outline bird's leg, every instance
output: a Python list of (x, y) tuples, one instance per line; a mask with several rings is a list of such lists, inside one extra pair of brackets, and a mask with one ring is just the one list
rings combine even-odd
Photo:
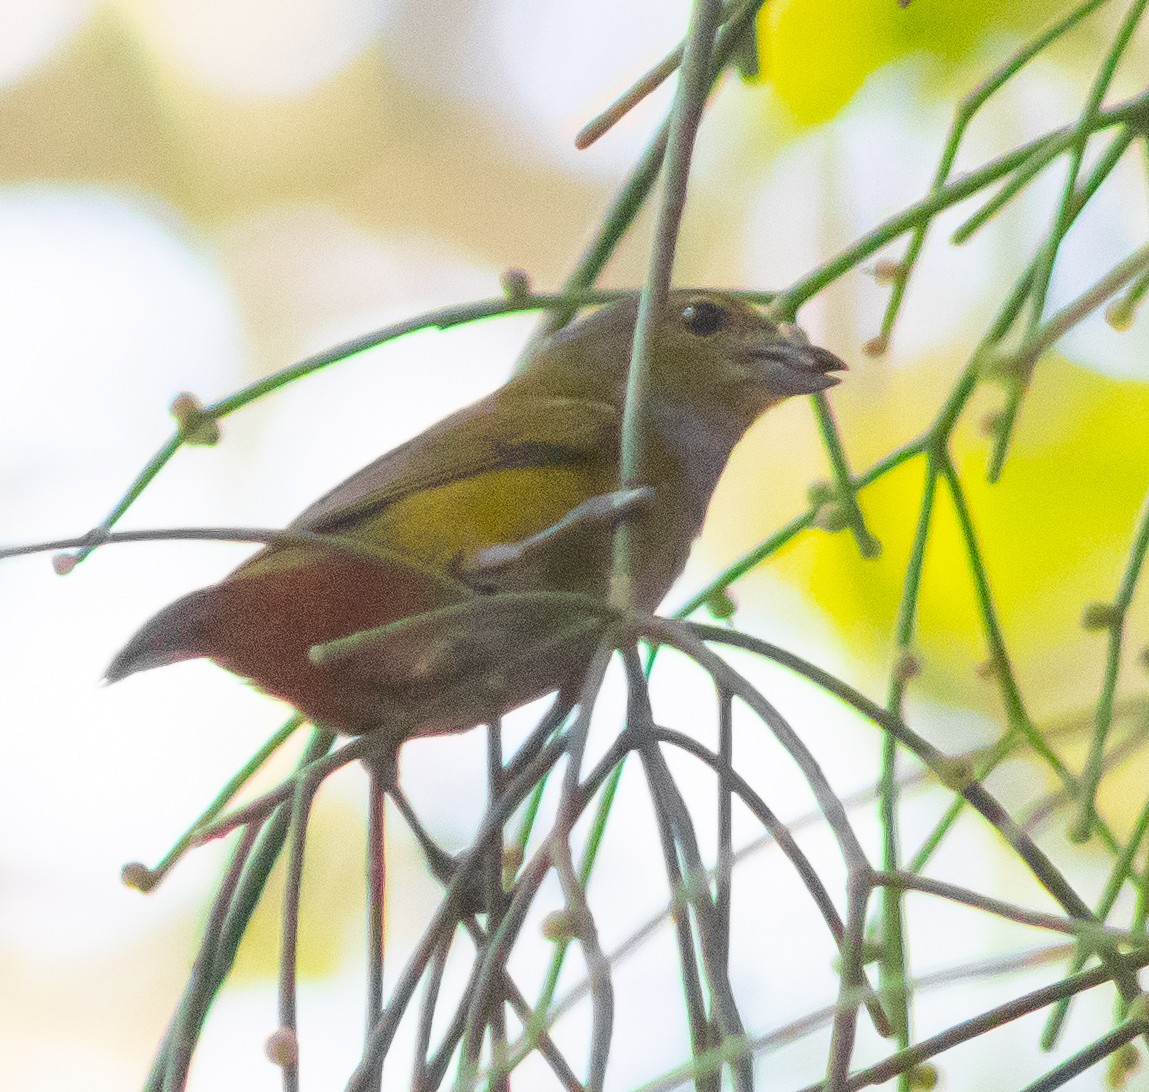
[(619, 490), (594, 496), (577, 505), (556, 522), (538, 533), (514, 543), (498, 543), (464, 553), (456, 563), (463, 576), (490, 575), (530, 558), (533, 553), (551, 546), (557, 541), (592, 527), (610, 528), (652, 502), (655, 491), (649, 485), (638, 488)]

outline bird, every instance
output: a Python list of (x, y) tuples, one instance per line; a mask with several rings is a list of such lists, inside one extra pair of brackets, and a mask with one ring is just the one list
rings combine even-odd
[(623, 490), (620, 481), (620, 450), (629, 365), (638, 311), (637, 296), (623, 297), (535, 341), (505, 385), (374, 460), (310, 505), (274, 540), (216, 584), (193, 591), (162, 609), (132, 636), (105, 672), (109, 682), (174, 662), (205, 657), (293, 707), (311, 722), (349, 736), (375, 732), (393, 749), (411, 737), (465, 730), (540, 696), (577, 687), (599, 637), (594, 604), (608, 601), (615, 530), (626, 519), (630, 538), (630, 604), (635, 611), (653, 612), (682, 571), (726, 462), (742, 435), (767, 409), (787, 398), (827, 390), (847, 366), (834, 353), (810, 343), (802, 331), (725, 292), (676, 289), (653, 318), (638, 464)]

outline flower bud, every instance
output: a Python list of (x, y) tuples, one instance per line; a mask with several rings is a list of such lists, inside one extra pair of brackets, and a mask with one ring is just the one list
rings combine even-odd
[(210, 414), (206, 413), (203, 405), (196, 396), (188, 392), (181, 392), (172, 402), (169, 409), (176, 421), (184, 443), (197, 446), (211, 446), (218, 443), (221, 435), (218, 424)]
[(1094, 602), (1086, 605), (1082, 615), (1082, 625), (1084, 629), (1091, 631), (1099, 631), (1113, 628), (1121, 621), (1121, 612), (1111, 603)]
[(904, 268), (903, 263), (885, 259), (876, 262), (872, 269), (872, 274), (877, 284), (890, 284), (903, 275)]
[(523, 302), (531, 297), (533, 291), (531, 281), (528, 274), (520, 268), (508, 268), (501, 273), (500, 281), (501, 289), (508, 302), (514, 304)]
[(822, 506), (815, 516), (815, 525), (830, 533), (837, 533), (849, 527), (849, 519), (844, 505), (835, 503)]
[(291, 1028), (280, 1027), (268, 1037), (265, 1043), (265, 1054), (272, 1063), (281, 1068), (295, 1065), (298, 1059), (298, 1041), (295, 1033)]
[(544, 917), (541, 924), (541, 931), (544, 938), (553, 942), (572, 940), (580, 936), (582, 931), (582, 922), (580, 913), (568, 907), (552, 912)]
[(1130, 328), (1135, 316), (1135, 309), (1131, 306), (1127, 298), (1122, 297), (1110, 302), (1104, 313), (1106, 322), (1117, 332), (1124, 332)]
[(1111, 1089), (1122, 1089), (1126, 1087), (1131, 1076), (1140, 1068), (1141, 1060), (1139, 1051), (1134, 1043), (1130, 1042), (1124, 1044), (1110, 1056), (1105, 1079), (1106, 1086)]
[(718, 589), (707, 596), (705, 603), (706, 607), (715, 618), (722, 620), (729, 620), (734, 616), (737, 610), (737, 604), (726, 590)]
[(513, 886), (517, 875), (523, 861), (524, 855), (522, 847), (516, 844), (504, 847), (502, 855), (502, 886), (505, 891), (509, 891)]
[(911, 1068), (907, 1075), (909, 1087), (917, 1092), (930, 1092), (937, 1087), (939, 1080), (939, 1074), (937, 1068), (931, 1063), (922, 1063)]
[(918, 656), (906, 648), (900, 654), (894, 663), (892, 673), (895, 680), (903, 683), (920, 675), (922, 670), (922, 664)]
[(129, 862), (121, 868), (121, 882), (127, 887), (146, 893), (152, 890), (156, 883), (156, 877), (152, 870), (140, 862)]
[(56, 554), (52, 559), (51, 564), (56, 574), (62, 576), (66, 575), (72, 571), (78, 563), (78, 558), (76, 554), (68, 552)]

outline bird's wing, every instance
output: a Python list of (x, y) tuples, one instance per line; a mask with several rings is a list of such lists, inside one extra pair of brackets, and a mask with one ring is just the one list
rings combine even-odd
[(337, 535), (372, 518), (399, 500), (427, 490), (499, 470), (572, 466), (616, 455), (621, 414), (614, 405), (598, 400), (564, 398), (508, 398), (495, 395), (463, 410), (364, 467), (314, 503), (293, 521), (290, 528)]

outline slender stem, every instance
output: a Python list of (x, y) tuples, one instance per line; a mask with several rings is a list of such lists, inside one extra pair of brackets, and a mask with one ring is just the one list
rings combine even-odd
[[(942, 753), (902, 721), (868, 699), (853, 687), (800, 657), (769, 642), (717, 627), (688, 622), (685, 626), (701, 640), (743, 648), (757, 653), (792, 670), (856, 709), (873, 723), (891, 734), (937, 774), (944, 783), (951, 784), (1002, 836), (1035, 877), (1060, 904), (1069, 916), (1095, 922), (1092, 912), (1052, 861), (1013, 819), (1005, 808), (981, 785), (964, 774), (956, 781), (954, 769)], [(1128, 961), (1119, 956), (1112, 945), (1098, 940), (1098, 952), (1125, 999), (1129, 1002), (1140, 992)], [(696, 645), (683, 642), (661, 622), (647, 622), (649, 635), (695, 654)], [(717, 660), (713, 670), (727, 677), (734, 674), (706, 648), (707, 655), (702, 661), (708, 665)], [(739, 696), (751, 697), (751, 692), (740, 689)], [(753, 701), (763, 700), (754, 692)]]
[[(711, 84), (712, 57), (722, 9), (719, 0), (694, 0), (669, 127), (662, 188), (647, 281), (640, 296), (621, 427), (619, 479), (622, 490), (640, 488), (646, 438), (643, 417), (648, 401), (656, 327), (664, 320), (682, 214), (684, 210), (693, 148)], [(623, 607), (631, 604), (640, 560), (635, 554), (636, 544), (629, 523), (621, 522), (615, 533), (615, 552), (613, 602)]]
[[(1015, 170), (1030, 159), (1032, 155), (1048, 147), (1063, 150), (1071, 145), (1076, 133), (1075, 127), (1068, 126), (1053, 131), (1003, 155), (893, 216), (864, 235), (853, 244), (797, 281), (782, 293), (773, 297), (773, 302), (781, 314), (794, 314), (801, 305), (893, 240), (929, 221), (938, 213), (962, 201)], [(1141, 117), (1149, 111), (1149, 91), (1108, 110), (1097, 113), (1092, 132), (1127, 122), (1140, 124)]]
[(1071, 833), (1078, 841), (1086, 841), (1093, 826), (1095, 800), (1103, 769), (1104, 748), (1112, 721), (1117, 679), (1121, 661), (1126, 619), (1149, 546), (1149, 493), (1144, 500), (1123, 576), (1112, 604), (1106, 660), (1102, 684), (1097, 704), (1094, 730), (1089, 751), (1079, 784), (1078, 815)]
[(853, 534), (861, 557), (876, 558), (881, 553), (881, 545), (868, 529), (857, 498), (857, 492), (829, 401), (824, 392), (818, 392), (812, 399), (819, 431), (829, 458), (839, 504), (843, 507), (847, 525)]
[(854, 871), (847, 878), (847, 898), (846, 939), (840, 962), (840, 986), (831, 1035), (829, 1061), (825, 1085), (828, 1092), (846, 1092), (849, 1082), (850, 1065), (856, 1036), (857, 1016), (863, 997), (863, 973), (862, 952), (867, 903), (872, 885), (872, 875), (867, 871)]
[[(368, 984), (366, 1006), (365, 1034), (369, 1034), (382, 1012), (384, 991), (384, 963), (386, 887), (385, 819), (386, 813), (386, 777), (376, 764), (370, 764), (368, 769), (367, 875), (367, 958)], [(382, 1085), (381, 1068), (366, 1092), (380, 1092)]]
[(1021, 1092), (1052, 1092), (1098, 1063), (1147, 1030), (1146, 1021), (1132, 1020), (1123, 1024), (1060, 1064), (1045, 1076), (1025, 1087)]
[[(100, 533), (97, 537), (99, 545), (126, 543), (169, 541), (210, 541), (252, 544), (257, 543), (279, 547), (297, 546), (323, 550), (393, 567), (400, 567), (435, 583), (445, 591), (456, 596), (469, 598), (474, 595), (474, 590), (443, 570), (421, 563), (417, 558), (391, 550), (380, 544), (301, 530), (288, 531), (275, 529), (215, 527), (211, 528), (170, 528)], [(23, 555), (72, 549), (95, 549), (93, 535), (83, 536), (42, 542), (0, 549), (0, 560)]]
[[(1135, 827), (1112, 870), (1096, 911), (1099, 920), (1105, 921), (1113, 908), (1125, 882), (1129, 878), (1134, 857), (1149, 827), (1149, 802), (1143, 808)], [(1069, 999), (1059, 1001), (1050, 1014), (1042, 1033), (1041, 1044), (1044, 1050), (1052, 1049), (1060, 1035), (1064, 1021), (1068, 1013)], [(1091, 950), (1085, 944), (1076, 948), (1070, 961), (1068, 973), (1073, 975), (1083, 967)], [(1136, 937), (1138, 933), (1135, 922), (1131, 932)]]
[(196, 842), (199, 831), (220, 814), (237, 794), (289, 737), (295, 733), (303, 723), (303, 718), (295, 714), (275, 733), (267, 741), (224, 786), (212, 801), (193, 822), (155, 866), (148, 871), (149, 881), (147, 890), (152, 890), (168, 872)]
[[(289, 384), (367, 350), (416, 332), (428, 329), (444, 330), (498, 315), (537, 310), (573, 308), (587, 304), (607, 302), (617, 298), (621, 293), (572, 290), (558, 294), (526, 294), (512, 298), (502, 297), (431, 311), (340, 343), (253, 383), (205, 408), (202, 416), (215, 422)], [(116, 524), (181, 447), (185, 438), (178, 429), (156, 452), (102, 522), (94, 529), (94, 540), (80, 545), (76, 560), (81, 561), (103, 542), (102, 534)]]
[[(673, 613), (674, 618), (685, 618), (704, 606), (715, 593), (723, 591), (781, 549), (805, 530), (814, 526), (817, 509), (812, 507), (804, 513), (794, 518), (767, 539), (725, 569), (720, 574)], [(852, 479), (852, 489), (859, 492), (925, 451), (925, 441), (917, 440), (898, 449), (875, 464), (868, 470)]]
[(953, 245), (962, 245), (1004, 208), (1056, 159), (1065, 151), (1055, 146), (1047, 146), (1035, 152), (1028, 162), (1019, 167), (979, 209), (953, 231), (950, 240)]
[(184, 997), (169, 1030), (165, 1047), (165, 1069), (162, 1085), (164, 1092), (179, 1092), (184, 1088), (190, 1067), (192, 1053), (216, 987), (213, 974), (218, 940), (223, 933), (226, 918), (240, 884), (243, 870), (247, 864), (261, 829), (257, 824), (245, 828), (214, 899), (204, 931), (204, 941), (191, 969)]
[[(186, 1049), (190, 1058), (212, 1002), (233, 966), (240, 942), (263, 893), (286, 838), (289, 816), (288, 809), (281, 806), (263, 826), (253, 850), (244, 864), (242, 875), (226, 908), (226, 914), (220, 929), (206, 931), (201, 946), (205, 966), (210, 972), (187, 984), (174, 1020), (181, 1020), (181, 1049)], [(146, 1092), (161, 1092), (170, 1067), (174, 1042), (170, 1029), (155, 1059), (145, 1088)], [(331, 746), (334, 736), (317, 728), (297, 768), (302, 769), (323, 756)], [(180, 1014), (195, 1010), (197, 1020), (186, 1019)]]
[(554, 841), (553, 862), (567, 906), (578, 923), (578, 940), (584, 956), (590, 985), (592, 1017), (590, 1058), (588, 1069), (587, 1092), (603, 1092), (614, 1024), (615, 1003), (610, 961), (605, 956), (583, 887), (577, 876), (571, 859), (569, 843), (564, 839)]
[[(494, 832), (490, 841), (487, 874), (486, 904), (489, 933), (497, 929), (505, 909), (506, 899), (502, 881), (503, 841), (504, 829), (500, 826)], [(508, 1072), (502, 1069), (506, 1053), (506, 1032), (504, 998), (493, 998), (487, 1018), (489, 1028), (493, 1075), (490, 1087), (491, 1092), (510, 1092)], [(487, 722), (487, 766), (488, 796), (491, 807), (501, 795), (504, 776), (501, 717), (494, 715)]]
[[(931, 188), (931, 195), (937, 195), (943, 190), (951, 172), (962, 140), (970, 123), (985, 103), (1036, 56), (1109, 0), (1087, 0), (1042, 34), (1025, 45), (1001, 65), (985, 80), (963, 98), (956, 112)], [(922, 249), (931, 220), (926, 217), (915, 227), (891, 289), (891, 295), (882, 321), (880, 336), (883, 341), (888, 341), (905, 293), (909, 278)]]
[[(849, 1092), (881, 1084), (935, 1056), (1045, 1007), (1062, 997), (1069, 996), (1106, 983), (1110, 980), (1106, 968), (1099, 968), (1065, 979), (1017, 998), (939, 1033), (893, 1055), (882, 1062), (854, 1074), (848, 1083)], [(812, 1085), (802, 1092), (821, 1092), (823, 1085)], [(1149, 963), (1149, 955), (1141, 955), (1141, 964)]]
[[(317, 782), (306, 774), (298, 779), (292, 802), (290, 821), (290, 838), (287, 877), (284, 890), (279, 971), (279, 1010), (280, 1030), (289, 1034), (298, 1043), (296, 985), (299, 917), (303, 875), (305, 842), (310, 808)], [(298, 1092), (300, 1086), (297, 1050), (292, 1050), (281, 1064), (284, 1092)]]
[(435, 1011), (451, 946), (451, 938), (447, 937), (435, 950), (426, 978), (417, 1034), (411, 1085), (412, 1092), (430, 1092), (437, 1085), (430, 1080), (428, 1064), (431, 1037)]
[(719, 924), (723, 966), (729, 968), (730, 944), (730, 923), (734, 856), (732, 834), (732, 810), (734, 791), (731, 784), (733, 772), (733, 697), (728, 691), (718, 690), (719, 747), (717, 773), (718, 803), (718, 828), (717, 863), (714, 901)]
[[(671, 919), (674, 927), (687, 1024), (690, 1033), (692, 1056), (698, 1057), (710, 1049), (713, 1029), (707, 1017), (699, 970), (700, 963), (689, 913), (690, 902), (679, 861), (673, 822), (670, 816), (662, 769), (653, 757), (654, 744), (647, 744), (640, 752), (661, 849), (672, 908)], [(628, 672), (628, 729), (640, 737), (651, 735), (652, 722), (645, 677), (633, 651), (629, 650), (624, 659)], [(721, 1074), (714, 1072), (698, 1079), (696, 1083), (697, 1092), (718, 1092)]]
[[(464, 855), (449, 883), (439, 907), (408, 959), (392, 989), (390, 998), (378, 1022), (371, 1032), (363, 1056), (348, 1085), (348, 1092), (365, 1092), (372, 1073), (380, 1067), (413, 994), (435, 951), (454, 930), (458, 920), (457, 910), (474, 875), (485, 859), (485, 854), (473, 850)], [(518, 777), (508, 783), (497, 807), (489, 809), (476, 835), (475, 846), (482, 850), (496, 827), (501, 827), (537, 781), (561, 757), (562, 747), (556, 743), (546, 747)]]
[(1136, 943), (1136, 939), (1128, 931), (1105, 926), (1093, 918), (1087, 921), (1032, 911), (957, 885), (925, 877), (899, 869), (895, 872), (876, 873), (873, 878), (874, 885), (892, 887), (902, 891), (917, 891), (951, 900), (1021, 924), (1076, 936), (1088, 940), (1101, 936), (1106, 936), (1123, 943)]
[(585, 150), (603, 136), (634, 108), (658, 88), (678, 67), (682, 60), (684, 47), (680, 44), (672, 50), (612, 103), (579, 130), (574, 139), (575, 146), (580, 150)]
[[(966, 550), (988, 644), (990, 660), (994, 665), (1009, 724), (1020, 732), (1035, 752), (1043, 758), (1066, 785), (1076, 787), (1076, 781), (1062, 760), (1049, 746), (1029, 716), (1023, 701), (1006, 647), (985, 566), (962, 485), (948, 453), (939, 463), (958, 517), (959, 526)], [(1118, 842), (1101, 818), (1093, 815), (1093, 826), (1113, 852), (1118, 852)]]
[(1148, 0), (1133, 0), (1093, 81), (1069, 147), (1069, 165), (1059, 206), (1045, 246), (1041, 250), (1036, 269), (1030, 315), (1030, 332), (1035, 331), (1044, 313), (1045, 301), (1059, 247), (1073, 219), (1078, 179), (1089, 136), (1093, 132), (1100, 108), (1120, 60), (1144, 12)]
[[(658, 129), (609, 208), (594, 238), (564, 283), (563, 293), (577, 297), (589, 289), (595, 282), (623, 236), (633, 223), (654, 187), (668, 147), (671, 122), (669, 117)], [(712, 86), (751, 28), (751, 23), (766, 0), (747, 0), (739, 9), (733, 13), (722, 28), (714, 50), (710, 81)], [(544, 334), (565, 325), (575, 312), (570, 305), (552, 309), (540, 332)]]
[(1020, 346), (1014, 358), (1019, 369), (1029, 368), (1068, 331), (1149, 268), (1149, 244), (1146, 244), (1114, 267), (1088, 290), (1053, 316)]
[[(917, 527), (908, 562), (894, 638), (896, 660), (891, 675), (886, 707), (892, 715), (901, 717), (906, 686), (910, 676), (911, 648), (914, 631), (928, 536), (932, 520), (937, 477), (935, 458), (932, 454), (927, 457), (923, 492)], [(881, 890), (882, 955), (879, 966), (879, 979), (900, 1047), (909, 1046), (910, 1000), (903, 986), (909, 979), (905, 948), (904, 925), (900, 896), (896, 888), (886, 887)], [(879, 787), (879, 814), (882, 830), (882, 867), (886, 872), (899, 868), (897, 747), (895, 738), (888, 734), (883, 738)]]

